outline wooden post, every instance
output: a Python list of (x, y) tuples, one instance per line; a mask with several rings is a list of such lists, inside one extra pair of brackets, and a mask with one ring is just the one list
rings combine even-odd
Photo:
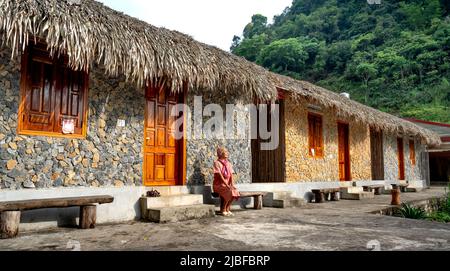
[(21, 212), (19, 211), (5, 211), (0, 213), (0, 239), (14, 238), (18, 235), (19, 229), (20, 220)]
[(262, 208), (263, 196), (261, 195), (257, 195), (259, 196), (254, 196), (254, 209), (259, 210), (263, 209)]
[(401, 205), (400, 196), (400, 188), (398, 186), (394, 185), (393, 184), (393, 189), (391, 191), (392, 198), (391, 205)]
[(81, 206), (80, 209), (80, 219), (79, 223), (81, 229), (91, 229), (95, 228), (96, 220), (96, 206), (94, 205), (90, 205), (88, 206)]

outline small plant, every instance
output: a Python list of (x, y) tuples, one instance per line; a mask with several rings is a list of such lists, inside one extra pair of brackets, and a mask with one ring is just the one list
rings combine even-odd
[(428, 216), (428, 220), (440, 222), (449, 223), (450, 221), (450, 214), (443, 212), (433, 212)]
[(419, 207), (415, 207), (408, 204), (403, 203), (401, 208), (399, 210), (400, 215), (405, 218), (414, 219), (426, 219), (427, 217), (426, 213), (424, 209)]
[(161, 197), (160, 193), (156, 190), (151, 189), (153, 190), (147, 192), (147, 197)]

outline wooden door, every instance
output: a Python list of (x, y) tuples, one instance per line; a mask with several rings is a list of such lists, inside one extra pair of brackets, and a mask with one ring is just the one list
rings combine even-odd
[(370, 130), (371, 154), (371, 164), (372, 176), (372, 180), (384, 180), (385, 177), (384, 172), (384, 163), (383, 140), (383, 133), (384, 132), (373, 129)]
[(183, 140), (176, 140), (172, 124), (176, 121), (177, 117), (171, 117), (170, 113), (176, 105), (184, 101), (184, 95), (172, 95), (163, 87), (148, 87), (146, 90), (146, 100), (144, 142), (144, 184), (147, 186), (159, 186), (182, 185), (184, 176), (184, 147)]
[(405, 180), (405, 169), (404, 152), (404, 148), (403, 139), (401, 138), (397, 138), (397, 143), (398, 157), (399, 175), (399, 180)]
[(351, 181), (350, 162), (349, 136), (349, 125), (342, 123), (338, 123), (338, 147), (339, 173), (339, 177), (340, 181)]
[[(285, 121), (284, 116), (285, 104), (283, 99), (276, 102), (279, 106), (279, 117), (280, 121), (279, 126), (279, 147), (275, 150), (261, 150), (261, 145), (264, 141), (259, 137), (259, 122), (262, 112), (258, 110), (257, 116), (258, 130), (258, 139), (252, 139), (251, 145), (252, 151), (252, 183), (268, 183), (285, 182)], [(268, 105), (267, 115), (266, 117), (268, 122), (267, 126), (269, 130), (273, 128), (270, 127), (271, 122), (270, 105)]]

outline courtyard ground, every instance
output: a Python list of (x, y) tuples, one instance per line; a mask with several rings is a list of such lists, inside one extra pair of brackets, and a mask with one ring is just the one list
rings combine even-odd
[[(59, 228), (45, 231), (21, 232), (16, 239), (0, 240), (0, 250), (71, 250), (71, 248), (86, 250), (143, 250), (147, 251), (176, 250), (190, 251), (221, 250), (239, 251), (244, 250), (356, 250), (368, 250), (376, 246), (383, 250), (450, 250), (450, 224), (408, 219), (371, 214), (371, 212), (389, 207), (390, 195), (383, 195), (371, 200), (330, 202), (322, 204), (310, 204), (301, 208), (278, 209), (268, 208), (259, 211), (251, 210), (237, 210), (234, 217), (219, 217), (168, 224), (158, 224), (137, 222), (109, 225), (99, 225), (94, 230), (82, 230), (67, 228)], [(419, 193), (407, 193), (401, 195), (404, 202), (430, 198), (443, 195), (445, 188), (433, 188)]]

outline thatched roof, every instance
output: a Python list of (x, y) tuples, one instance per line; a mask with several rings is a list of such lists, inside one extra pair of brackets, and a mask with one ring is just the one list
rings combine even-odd
[(302, 96), (328, 107), (335, 108), (340, 116), (353, 116), (356, 120), (368, 123), (374, 127), (397, 133), (409, 134), (425, 140), (430, 144), (440, 144), (440, 137), (429, 131), (411, 123), (350, 100), (332, 92), (316, 86), (272, 73), (261, 67), (217, 48), (196, 41), (184, 34), (162, 28), (158, 28), (109, 8), (98, 2), (91, 0), (0, 0), (0, 39), (13, 49), (13, 57), (26, 47), (31, 37), (42, 37), (47, 43), (51, 52), (56, 54), (63, 53), (69, 55), (69, 64), (75, 69), (88, 70), (95, 63), (103, 66), (109, 75), (125, 75), (127, 79), (141, 85), (163, 78), (172, 91), (179, 91), (187, 81), (189, 88), (202, 89), (223, 93), (238, 93), (250, 99), (274, 100), (277, 96), (277, 87), (291, 91), (295, 95)]
[[(158, 28), (107, 7), (101, 3), (91, 0), (0, 0), (0, 30), (4, 39), (18, 54), (18, 49), (26, 46), (29, 37), (38, 36), (44, 38), (52, 52), (63, 52), (69, 56), (69, 63), (73, 68), (88, 70), (94, 61), (104, 66), (109, 75), (124, 74), (128, 79), (142, 85), (157, 78), (166, 78), (171, 89), (175, 91), (180, 90), (184, 82), (188, 82), (190, 87), (220, 91), (226, 93), (239, 91), (244, 95), (269, 99), (276, 97), (276, 88), (266, 75), (268, 71), (241, 58), (214, 47), (195, 41), (189, 36), (162, 28)], [(80, 4), (70, 4), (74, 2), (80, 2)]]
[(373, 128), (401, 135), (407, 135), (419, 138), (431, 145), (440, 145), (441, 141), (439, 135), (429, 130), (419, 126), (413, 123), (364, 105), (348, 98), (305, 81), (299, 81), (286, 76), (278, 75), (274, 75), (278, 80), (278, 84), (280, 88), (290, 91), (294, 98), (304, 98), (310, 101), (324, 106), (336, 110), (338, 116), (353, 118), (356, 121), (366, 123)]

